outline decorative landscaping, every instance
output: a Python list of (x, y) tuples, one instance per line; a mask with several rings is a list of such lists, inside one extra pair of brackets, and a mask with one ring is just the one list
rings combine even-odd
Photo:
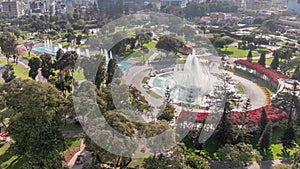
[[(247, 57), (249, 50), (250, 49), (239, 49), (238, 47), (234, 46), (227, 46), (225, 49), (225, 47), (218, 50), (218, 52), (220, 52), (222, 54), (229, 55), (227, 56), (238, 58), (243, 58)], [(267, 54), (271, 52), (269, 49), (263, 48), (254, 48), (256, 49), (251, 49), (252, 53), (252, 56), (260, 56), (261, 54), (261, 53), (265, 52)]]

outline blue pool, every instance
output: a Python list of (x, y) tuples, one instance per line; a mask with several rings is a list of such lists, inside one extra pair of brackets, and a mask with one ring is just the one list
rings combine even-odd
[(49, 49), (45, 49), (45, 47), (43, 46), (35, 46), (37, 47), (33, 47), (32, 50), (40, 53), (45, 53), (55, 56), (56, 55), (56, 51), (59, 50), (55, 48), (57, 47), (53, 47)]
[[(46, 48), (43, 46), (36, 46), (35, 48), (34, 46), (32, 50), (40, 53), (46, 53), (51, 55), (54, 56), (56, 55), (56, 52), (59, 48), (55, 46), (55, 47), (50, 48)], [(133, 64), (123, 61), (118, 61), (118, 66), (119, 64), (120, 68), (124, 70), (129, 68), (133, 66)]]
[(118, 66), (122, 69), (124, 70), (125, 69), (131, 68), (133, 65), (130, 63), (123, 61), (118, 61)]

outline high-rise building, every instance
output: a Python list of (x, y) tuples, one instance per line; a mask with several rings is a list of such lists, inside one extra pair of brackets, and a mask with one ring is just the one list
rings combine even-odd
[(300, 13), (300, 0), (288, 0), (288, 9), (293, 11), (297, 13)]
[(2, 2), (2, 6), (3, 10), (2, 12), (7, 13), (9, 17), (19, 17), (25, 14), (24, 13), (24, 12), (22, 3), (19, 1), (13, 1), (10, 0)]

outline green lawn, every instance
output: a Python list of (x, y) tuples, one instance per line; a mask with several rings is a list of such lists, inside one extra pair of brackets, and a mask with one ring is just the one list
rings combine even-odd
[(11, 146), (13, 143), (13, 141), (11, 141), (4, 144), (0, 147), (0, 167), (6, 169), (17, 169), (21, 168), (22, 165), (26, 160), (23, 158), (22, 157), (18, 158), (18, 156), (14, 155), (13, 151), (12, 150)]
[(238, 85), (235, 87), (237, 87), (238, 93), (243, 94), (244, 94), (244, 88), (242, 86)]
[(74, 74), (73, 75), (75, 80), (84, 80), (85, 79), (83, 69), (78, 69), (80, 70), (75, 70)]
[(147, 83), (150, 78), (151, 77), (144, 77), (142, 81), (142, 83)]
[(148, 60), (151, 55), (153, 55), (153, 52), (149, 51), (150, 52), (146, 53), (145, 52), (141, 50), (136, 50), (138, 51), (135, 51), (128, 55), (128, 57), (132, 60), (139, 62), (142, 62)]
[[(26, 68), (21, 64), (20, 63), (18, 64), (13, 63), (14, 67), (15, 74), (17, 78), (28, 79), (29, 79), (28, 73), (29, 75), (29, 70)], [(0, 58), (0, 65), (5, 65), (7, 64), (7, 60), (4, 58)], [(9, 61), (12, 63), (12, 60)]]
[(158, 99), (162, 97), (156, 93), (155, 92), (151, 90), (147, 90), (146, 92), (153, 97)]
[[(272, 144), (269, 151), (268, 151), (263, 154), (262, 153), (263, 159), (264, 160), (270, 160), (286, 158), (292, 157), (295, 152), (300, 148), (298, 144), (296, 142), (296, 147), (292, 149), (289, 149), (287, 153), (282, 151), (283, 148), (281, 142), (280, 144), (280, 140), (283, 134), (283, 130), (279, 128), (274, 128), (272, 134)], [(258, 149), (257, 143), (258, 143), (259, 138), (257, 135), (250, 140), (251, 142), (251, 143), (255, 149)]]
[[(270, 160), (286, 158), (292, 157), (293, 153), (294, 153), (300, 148), (298, 144), (296, 142), (296, 147), (292, 149), (289, 149), (287, 153), (282, 151), (282, 147), (283, 148), (280, 142), (280, 138), (281, 138), (283, 134), (283, 130), (278, 128), (274, 128), (272, 134), (272, 143), (269, 151), (262, 154), (263, 158), (263, 160)], [(204, 147), (204, 151), (202, 151), (203, 156), (207, 159), (210, 160), (218, 160), (217, 153), (218, 147), (215, 145), (213, 143), (211, 139), (208, 139), (205, 144)], [(258, 150), (258, 146), (257, 145), (259, 137), (257, 136), (253, 136), (250, 140), (250, 144), (252, 144), (253, 148), (257, 150)], [(193, 147), (187, 146), (189, 149), (189, 151), (196, 151)]]
[[(265, 65), (271, 65), (271, 64), (273, 60), (273, 58), (267, 58), (265, 63), (267, 64)], [(257, 63), (259, 60), (253, 60), (253, 62)]]
[(176, 59), (176, 64), (185, 64), (186, 60), (178, 59), (177, 61)]
[(147, 43), (142, 46), (149, 48), (147, 49), (154, 49), (156, 47), (156, 43), (155, 43), (152, 41), (151, 41)]
[(61, 153), (64, 155), (67, 151), (67, 150), (71, 148), (80, 146), (82, 139), (83, 138), (75, 137), (73, 138), (66, 138), (65, 141), (67, 149)]
[[(226, 48), (218, 49), (218, 53), (219, 52), (223, 54), (225, 54), (231, 57), (241, 58), (246, 57), (247, 57), (249, 50), (250, 49), (238, 49), (237, 47), (233, 46), (228, 46), (226, 50)], [(268, 49), (264, 48), (257, 48), (252, 50), (252, 56), (260, 56), (262, 52), (270, 53), (270, 51)]]

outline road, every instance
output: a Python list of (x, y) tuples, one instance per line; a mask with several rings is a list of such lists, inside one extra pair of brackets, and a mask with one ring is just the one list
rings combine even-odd
[(246, 97), (251, 99), (252, 109), (260, 108), (261, 107), (265, 105), (266, 100), (266, 96), (262, 89), (255, 83), (249, 80), (235, 75), (231, 72), (226, 72), (232, 76), (232, 79), (238, 81), (240, 86), (243, 87), (244, 91), (245, 98)]

